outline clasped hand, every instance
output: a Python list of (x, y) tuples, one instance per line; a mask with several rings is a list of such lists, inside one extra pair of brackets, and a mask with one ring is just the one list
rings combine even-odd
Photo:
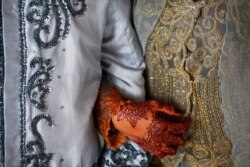
[(152, 100), (141, 103), (136, 104), (131, 102), (127, 102), (118, 109), (116, 113), (112, 118), (112, 122), (114, 127), (126, 136), (131, 140), (135, 142), (139, 145), (145, 150), (156, 156), (161, 158), (167, 155), (175, 155), (178, 146), (183, 145), (185, 141), (184, 138), (185, 134), (189, 127), (191, 122), (190, 118), (183, 118), (183, 114), (177, 113), (173, 107), (167, 106), (161, 104), (156, 101)]

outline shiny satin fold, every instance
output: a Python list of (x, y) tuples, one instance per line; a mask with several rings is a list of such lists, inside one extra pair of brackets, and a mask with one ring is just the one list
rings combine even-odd
[[(20, 136), (25, 136), (25, 141), (23, 149), (27, 149), (27, 143), (35, 140), (35, 138), (42, 138), (46, 149), (44, 152), (53, 154), (54, 156), (50, 163), (50, 167), (90, 167), (96, 162), (100, 154), (100, 146), (92, 112), (97, 95), (102, 75), (102, 68), (109, 74), (110, 81), (127, 97), (139, 101), (144, 100), (144, 81), (142, 74), (145, 67), (139, 42), (131, 24), (131, 4), (126, 0), (86, 0), (88, 5), (88, 9), (85, 15), (75, 17), (68, 10), (69, 6), (65, 6), (65, 3), (60, 6), (60, 12), (56, 13), (58, 0), (53, 1), (51, 14), (46, 23), (52, 27), (46, 31), (41, 31), (39, 38), (43, 40), (51, 40), (56, 31), (57, 26), (61, 24), (55, 19), (56, 15), (60, 14), (64, 17), (69, 13), (70, 21), (69, 31), (68, 35), (58, 43), (52, 45), (48, 48), (41, 47), (34, 38), (34, 33), (38, 25), (30, 22), (27, 15), (33, 6), (29, 5), (33, 0), (10, 0), (2, 2), (4, 7), (1, 12), (3, 16), (3, 31), (6, 69), (4, 93), (5, 103), (4, 113), (5, 119), (5, 167), (12, 167), (20, 166), (21, 160), (20, 149), (21, 145)], [(44, 83), (52, 90), (46, 95), (45, 102), (48, 109), (44, 111), (39, 110), (31, 101), (31, 97), (36, 99), (37, 93), (30, 97), (25, 91), (26, 102), (23, 98), (19, 99), (21, 86), (26, 88), (31, 77), (38, 77), (34, 74), (39, 69), (39, 65), (32, 69), (32, 61), (37, 58), (40, 60), (50, 60), (51, 66), (43, 66), (42, 69), (54, 67), (54, 72), (46, 76), (53, 75)], [(41, 137), (37, 133), (33, 133), (35, 126), (31, 127), (33, 119), (40, 114), (49, 114), (53, 119), (54, 127), (49, 126), (45, 118), (37, 123), (37, 129)], [(20, 63), (22, 49), (20, 49), (20, 45), (21, 41), (26, 43), (25, 54), (27, 50), (27, 64), (25, 60)], [(27, 74), (20, 76), (21, 68), (27, 70)], [(26, 104), (25, 112), (20, 113), (22, 104)], [(26, 133), (20, 134), (21, 127), (26, 129)], [(45, 5), (40, 5), (41, 10), (47, 10)], [(20, 10), (20, 2), (24, 6), (24, 10)], [(36, 149), (30, 150), (34, 154), (38, 153)], [(38, 5), (40, 1), (34, 1), (33, 5)], [(26, 77), (21, 85), (20, 79)], [(26, 32), (26, 36), (22, 36), (22, 32)], [(79, 6), (80, 2), (73, 5)], [(21, 18), (25, 22), (20, 22)], [(21, 122), (26, 124), (20, 125)]]

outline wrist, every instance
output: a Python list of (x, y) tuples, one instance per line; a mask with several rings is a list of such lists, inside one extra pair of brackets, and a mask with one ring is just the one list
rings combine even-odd
[(117, 129), (112, 121), (112, 119), (123, 104), (126, 103), (123, 99), (119, 94), (117, 90), (113, 87), (109, 87), (109, 88), (100, 89), (98, 96), (98, 98), (96, 104), (95, 112), (97, 117), (98, 129), (100, 133), (103, 137), (108, 147), (112, 149), (116, 149), (121, 146), (121, 145), (127, 141), (127, 137), (120, 132), (118, 128)]

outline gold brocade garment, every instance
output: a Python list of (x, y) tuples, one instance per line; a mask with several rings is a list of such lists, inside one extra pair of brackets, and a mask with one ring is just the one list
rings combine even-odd
[[(233, 166), (231, 158), (231, 150), (232, 146), (224, 130), (223, 114), (221, 108), (221, 100), (219, 92), (220, 85), (218, 73), (219, 62), (226, 30), (227, 0), (213, 0), (192, 2), (187, 0), (168, 0), (153, 31), (148, 40), (146, 48), (146, 58), (147, 68), (146, 75), (148, 98), (156, 99), (164, 103), (172, 105), (192, 116), (193, 123), (191, 129), (191, 134), (185, 146), (186, 153), (183, 160), (193, 167), (228, 167)], [(175, 166), (180, 159), (166, 157), (161, 161), (167, 166)], [(177, 155), (178, 158), (183, 156)], [(185, 154), (183, 152), (178, 154)]]

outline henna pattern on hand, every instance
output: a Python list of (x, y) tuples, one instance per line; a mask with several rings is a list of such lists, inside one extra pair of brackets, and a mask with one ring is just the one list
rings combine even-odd
[(120, 147), (121, 145), (127, 141), (127, 137), (124, 135), (120, 133), (112, 126), (112, 121), (111, 123), (112, 116), (116, 115), (117, 110), (122, 106), (125, 102), (114, 87), (104, 86), (102, 86), (99, 91), (97, 101), (95, 107), (95, 114), (96, 114), (98, 130), (104, 139), (108, 147), (112, 149), (116, 149)]
[[(142, 103), (136, 104), (129, 101), (125, 101), (119, 94), (116, 89), (111, 87), (112, 88), (105, 88), (100, 90), (99, 93), (96, 106), (96, 112), (99, 132), (103, 137), (107, 145), (112, 149), (116, 149), (119, 147), (129, 139), (134, 141), (141, 146), (144, 150), (149, 152), (159, 157), (163, 157), (166, 155), (174, 155), (176, 152), (178, 146), (184, 144), (184, 136), (189, 126), (191, 121), (188, 119), (182, 119), (180, 114), (175, 111), (173, 107), (163, 105), (154, 100), (148, 101)], [(111, 122), (112, 118), (116, 118), (116, 122), (126, 120), (124, 125), (128, 124), (132, 127), (126, 127), (124, 133), (118, 129), (114, 129), (115, 125), (111, 126), (115, 122)], [(145, 121), (143, 126), (143, 122), (138, 127), (138, 121)], [(137, 134), (136, 130), (142, 133)]]
[(147, 114), (147, 110), (148, 112), (149, 106), (147, 104), (143, 103), (138, 104), (126, 103), (125, 105), (121, 106), (121, 109), (117, 111), (117, 120), (120, 121), (125, 119), (129, 120), (128, 121), (134, 129), (136, 126), (137, 122), (143, 118), (147, 120), (148, 119)]
[(137, 138), (137, 139), (136, 143), (140, 145), (143, 149), (150, 152), (155, 155), (159, 157), (163, 157), (167, 155), (174, 155), (176, 154), (177, 146), (183, 145), (184, 143), (184, 134), (187, 130), (190, 124), (191, 120), (187, 119), (185, 120), (181, 123), (177, 123), (169, 122), (165, 120), (160, 118), (156, 115), (155, 115), (151, 124), (147, 129), (148, 131), (148, 135), (147, 139), (143, 138)]

